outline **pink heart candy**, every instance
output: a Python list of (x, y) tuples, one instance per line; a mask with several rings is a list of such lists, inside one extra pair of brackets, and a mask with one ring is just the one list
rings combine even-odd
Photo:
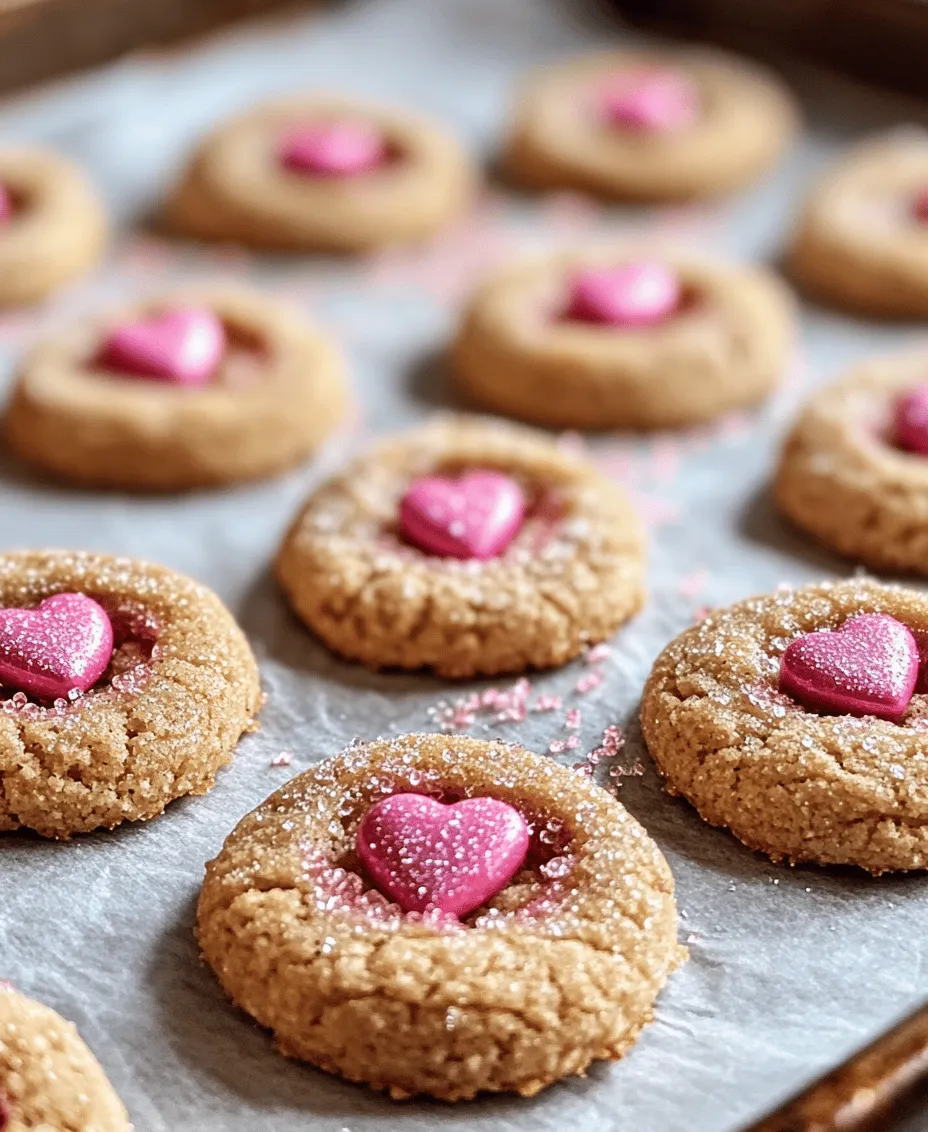
[(904, 715), (913, 694), (919, 673), (919, 654), (914, 636), (904, 624), (886, 614), (861, 614), (847, 620), (838, 630), (813, 632), (795, 639), (784, 652), (780, 668), (780, 689), (810, 709), (827, 713), (877, 717), (896, 722)]
[(529, 845), (529, 829), (518, 809), (490, 797), (473, 798), (448, 805), (418, 794), (396, 794), (377, 803), (366, 813), (357, 832), (357, 850), (365, 869), (377, 888), (407, 911), (421, 912), (431, 908), (463, 917), (504, 888), (523, 864)]
[(0, 225), (12, 219), (15, 209), (13, 198), (8, 189), (0, 183)]
[(155, 316), (119, 325), (106, 337), (98, 356), (98, 363), (107, 369), (188, 386), (204, 385), (214, 373), (227, 348), (227, 334), (222, 321), (211, 309), (198, 307), (177, 307)]
[(896, 401), (894, 420), (894, 433), (896, 443), (905, 450), (921, 454), (928, 455), (928, 383), (923, 383), (910, 390)]
[(913, 217), (921, 222), (928, 222), (928, 187), (918, 193), (912, 202), (911, 209)]
[(636, 131), (662, 133), (686, 128), (695, 121), (699, 107), (698, 94), (693, 84), (684, 74), (668, 69), (641, 70), (619, 78), (606, 86), (601, 95), (601, 105), (606, 118), (617, 126)]
[(368, 172), (383, 163), (387, 155), (387, 147), (381, 134), (374, 128), (361, 123), (344, 122), (300, 127), (285, 135), (279, 146), (278, 157), (282, 165), (297, 173), (326, 177), (352, 177)]
[(667, 319), (675, 313), (682, 301), (682, 287), (679, 278), (671, 269), (658, 261), (641, 261), (616, 268), (586, 269), (576, 274), (572, 281), (567, 316), (571, 319), (628, 328), (653, 326)]
[(403, 497), (400, 507), (400, 524), (403, 535), (414, 545), (429, 554), (464, 559), (489, 559), (497, 556), (508, 546), (520, 528), (525, 512), (525, 497), (517, 482), (507, 475), (492, 471), (472, 471), (456, 479), (440, 476), (421, 477), (413, 481)]
[(108, 666), (114, 647), (113, 629), (106, 611), (94, 600), (80, 593), (64, 593), (45, 599), (36, 609), (0, 608), (0, 683), (43, 699), (65, 697), (74, 689), (85, 691), (94, 685)]

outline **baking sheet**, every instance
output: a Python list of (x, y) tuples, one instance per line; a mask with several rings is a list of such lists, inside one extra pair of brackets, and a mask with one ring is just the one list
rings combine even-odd
[[(871, 879), (847, 872), (772, 866), (661, 793), (634, 722), (639, 693), (654, 656), (703, 607), (776, 586), (848, 573), (852, 569), (787, 530), (770, 509), (765, 487), (776, 442), (804, 393), (855, 358), (913, 340), (910, 329), (876, 327), (812, 309), (804, 310), (801, 350), (787, 386), (761, 414), (732, 416), (710, 430), (674, 437), (600, 439), (586, 446), (632, 492), (651, 530), (650, 600), (644, 612), (616, 638), (599, 686), (581, 695), (582, 662), (533, 679), (533, 687), (581, 708), (580, 749), (558, 757), (575, 762), (613, 722), (630, 728), (621, 765), (645, 772), (622, 777), (619, 795), (661, 844), (677, 877), (682, 931), (692, 956), (661, 998), (657, 1019), (627, 1060), (557, 1086), (534, 1100), (498, 1098), (452, 1107), (426, 1102), (396, 1104), (277, 1056), (267, 1036), (229, 1005), (196, 955), (191, 919), (203, 867), (238, 819), (295, 772), (361, 736), (429, 728), (431, 707), (469, 691), (424, 677), (373, 675), (332, 658), (291, 619), (268, 575), (268, 563), (289, 517), (312, 483), (367, 435), (407, 425), (455, 402), (439, 358), (460, 300), (480, 271), (518, 251), (653, 232), (676, 244), (749, 258), (773, 258), (807, 177), (860, 133), (919, 119), (919, 106), (800, 70), (794, 76), (810, 116), (810, 131), (773, 180), (727, 203), (657, 212), (609, 209), (572, 195), (523, 200), (491, 186), (475, 213), (426, 249), (377, 255), (354, 264), (175, 246), (137, 227), (198, 135), (210, 122), (266, 94), (325, 85), (417, 106), (442, 118), (488, 157), (497, 139), (511, 83), (524, 66), (628, 38), (599, 6), (553, 0), (368, 0), (339, 6), (326, 15), (256, 25), (177, 53), (132, 58), (0, 106), (0, 137), (47, 141), (90, 167), (122, 229), (106, 267), (38, 312), (0, 316), (0, 345), (6, 370), (30, 338), (100, 304), (185, 279), (239, 279), (295, 302), (331, 330), (347, 353), (360, 404), (354, 418), (317, 465), (267, 485), (169, 500), (100, 496), (50, 487), (0, 460), (1, 545), (82, 547), (152, 558), (190, 573), (217, 589), (243, 623), (260, 658), (268, 700), (259, 734), (244, 738), (235, 761), (207, 798), (182, 801), (152, 823), (55, 845), (22, 835), (0, 836), (0, 973), (78, 1022), (143, 1132), (260, 1128), (266, 1132), (462, 1128), (491, 1132), (557, 1129), (720, 1132), (734, 1129), (916, 1004), (926, 990), (928, 882), (924, 876)], [(539, 750), (566, 736), (562, 713), (531, 713), (522, 725), (478, 718), (470, 733), (515, 738)], [(270, 766), (281, 751), (293, 752), (292, 768)]]

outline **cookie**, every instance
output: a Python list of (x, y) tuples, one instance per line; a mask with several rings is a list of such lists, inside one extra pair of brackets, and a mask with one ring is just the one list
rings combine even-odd
[(409, 112), (322, 95), (306, 95), (262, 104), (217, 127), (200, 145), (164, 210), (168, 227), (197, 239), (230, 241), (265, 248), (298, 251), (356, 252), (385, 245), (426, 239), (450, 222), (472, 199), (476, 178), (470, 160), (456, 140), (437, 125)]
[(560, 665), (611, 634), (641, 607), (643, 596), (643, 543), (638, 521), (622, 493), (587, 463), (568, 455), (544, 436), (480, 419), (445, 419), (379, 444), (311, 495), (285, 538), (277, 560), (276, 575), (296, 613), (333, 651), (374, 668), (428, 668), (446, 677), (486, 675)]
[(670, 643), (657, 659), (644, 691), (640, 716), (645, 741), (671, 793), (683, 795), (711, 825), (727, 826), (743, 843), (777, 860), (858, 866), (872, 873), (928, 867), (928, 690), (918, 657), (928, 639), (928, 596), (912, 590), (855, 579), (793, 589), (786, 587), (714, 612)]
[(845, 377), (815, 393), (807, 402), (784, 444), (774, 482), (774, 496), (779, 507), (793, 522), (839, 553), (878, 570), (893, 570), (928, 574), (928, 355), (915, 352), (868, 360), (855, 366)]
[(575, 189), (618, 200), (665, 201), (707, 197), (730, 192), (753, 182), (773, 166), (797, 130), (797, 111), (790, 95), (773, 75), (758, 67), (719, 53), (620, 50), (574, 59), (542, 69), (528, 83), (518, 103), (503, 157), (504, 170), (516, 183), (531, 189)]
[(787, 256), (792, 275), (808, 294), (827, 303), (854, 312), (885, 318), (928, 319), (928, 135), (902, 133), (869, 141), (848, 152), (814, 187), (802, 211)]
[(0, 831), (30, 828), (47, 837), (59, 838), (158, 815), (170, 801), (188, 794), (204, 794), (212, 787), (217, 770), (229, 762), (241, 734), (249, 729), (262, 700), (257, 666), (247, 642), (222, 602), (208, 589), (164, 567), (98, 554), (49, 551), (0, 554)]
[[(621, 1058), (631, 1048), (666, 978), (685, 954), (677, 944), (672, 875), (657, 847), (617, 801), (589, 779), (515, 745), (444, 735), (410, 735), (360, 744), (298, 776), (240, 823), (208, 870), (198, 907), (197, 932), (204, 957), (233, 1001), (273, 1033), (281, 1053), (402, 1098), (424, 1093), (451, 1102), (489, 1091), (533, 1095), (561, 1077), (583, 1073), (592, 1061)], [(382, 866), (374, 873), (386, 894), (369, 879), (372, 860)]]
[(270, 477), (298, 464), (321, 444), (346, 410), (346, 383), (341, 360), (325, 337), (284, 306), (253, 293), (218, 288), (178, 291), (113, 310), (81, 322), (37, 345), (24, 361), (2, 424), (6, 441), (20, 457), (60, 479), (81, 485), (139, 491), (175, 491)]
[(47, 150), (28, 148), (2, 148), (0, 152), (0, 306), (11, 306), (38, 301), (95, 265), (102, 256), (107, 236), (107, 223), (101, 204), (85, 175), (66, 158)]
[(656, 429), (692, 425), (761, 399), (779, 383), (787, 362), (792, 338), (793, 304), (785, 288), (764, 269), (732, 266), (625, 248), (606, 248), (522, 261), (496, 272), (479, 287), (466, 311), (451, 350), (451, 364), (461, 389), (484, 408), (537, 423), (562, 428), (604, 429), (613, 428)]
[(133, 1132), (127, 1113), (101, 1067), (72, 1024), (47, 1007), (20, 994), (8, 984), (0, 982), (0, 1127), (6, 1132), (59, 1132)]

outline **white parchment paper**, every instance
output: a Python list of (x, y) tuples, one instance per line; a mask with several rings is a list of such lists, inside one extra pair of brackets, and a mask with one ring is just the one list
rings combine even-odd
[[(628, 1059), (553, 1088), (534, 1101), (500, 1098), (452, 1107), (429, 1103), (396, 1104), (276, 1055), (266, 1035), (230, 1006), (197, 956), (191, 918), (203, 868), (237, 820), (292, 774), (360, 736), (428, 728), (430, 705), (466, 692), (427, 678), (371, 674), (332, 658), (287, 614), (267, 568), (288, 518), (313, 482), (365, 436), (409, 424), (455, 401), (439, 357), (462, 296), (481, 271), (516, 251), (652, 232), (677, 244), (748, 258), (773, 258), (808, 177), (858, 134), (919, 119), (919, 106), (802, 71), (794, 75), (810, 116), (810, 131), (773, 180), (727, 203), (659, 212), (610, 209), (566, 194), (533, 201), (490, 187), (476, 212), (425, 250), (388, 253), (350, 264), (187, 248), (144, 233), (139, 226), (197, 136), (213, 121), (265, 94), (327, 85), (415, 106), (445, 120), (488, 159), (497, 141), (511, 84), (526, 65), (627, 38), (604, 10), (565, 0), (357, 0), (321, 16), (267, 22), (176, 53), (133, 58), (0, 106), (0, 137), (48, 141), (90, 168), (121, 227), (109, 263), (41, 311), (0, 317), (0, 347), (8, 369), (28, 340), (101, 303), (189, 278), (234, 278), (294, 301), (331, 330), (347, 354), (360, 404), (355, 419), (318, 464), (269, 485), (169, 499), (98, 496), (51, 487), (0, 460), (0, 544), (91, 548), (151, 558), (191, 573), (216, 589), (240, 618), (260, 658), (268, 701), (260, 734), (248, 737), (209, 797), (180, 802), (150, 824), (53, 845), (29, 836), (0, 836), (0, 973), (75, 1020), (107, 1069), (141, 1132), (236, 1130), (343, 1132), (438, 1129), (727, 1132), (761, 1111), (918, 1002), (926, 990), (928, 888), (924, 877), (870, 879), (853, 873), (772, 866), (661, 793), (634, 724), (640, 690), (654, 656), (703, 604), (722, 604), (752, 592), (851, 571), (785, 528), (767, 503), (766, 486), (777, 439), (806, 391), (857, 357), (912, 340), (913, 333), (805, 309), (799, 357), (786, 388), (759, 414), (733, 418), (695, 436), (591, 441), (590, 452), (634, 494), (651, 529), (650, 600), (645, 612), (616, 638), (600, 686), (582, 697), (574, 690), (584, 664), (535, 678), (534, 686), (581, 708), (581, 753), (595, 747), (606, 724), (629, 726), (625, 765), (641, 758), (646, 773), (625, 779), (620, 796), (661, 844), (675, 872), (691, 957), (661, 998), (657, 1019)], [(564, 735), (563, 713), (533, 714), (521, 725), (477, 721), (472, 733), (517, 738), (540, 751)], [(293, 752), (292, 768), (271, 768), (283, 750)]]

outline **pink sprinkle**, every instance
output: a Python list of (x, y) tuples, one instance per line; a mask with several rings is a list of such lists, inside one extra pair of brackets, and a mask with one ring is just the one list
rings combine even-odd
[(559, 754), (564, 753), (567, 749), (567, 741), (563, 739), (556, 739), (551, 741), (548, 748), (548, 752), (551, 754)]
[(712, 610), (708, 605), (703, 605), (698, 607), (693, 611), (692, 618), (693, 623), (697, 623), (709, 616)]
[(568, 737), (565, 743), (565, 748), (568, 750), (576, 750), (580, 745), (580, 740), (578, 736), (574, 735), (569, 737)]
[(698, 596), (704, 588), (709, 578), (708, 570), (701, 568), (682, 578), (678, 586), (678, 591), (681, 596), (685, 598), (694, 598)]
[(595, 669), (580, 678), (576, 685), (576, 692), (582, 695), (585, 695), (603, 683), (605, 677), (601, 669)]
[(576, 772), (588, 777), (593, 775), (593, 765), (587, 761), (584, 761), (573, 764), (572, 769)]
[(543, 694), (538, 697), (533, 706), (532, 710), (537, 713), (556, 711), (560, 710), (562, 706), (562, 697), (550, 694)]
[(698, 932), (692, 932), (687, 935), (685, 943), (689, 944), (693, 944), (697, 942), (701, 939), (701, 934)]
[(286, 767), (291, 765), (293, 758), (292, 753), (288, 751), (282, 751), (271, 760), (271, 767)]
[(565, 723), (565, 728), (571, 730), (575, 730), (579, 728), (581, 720), (581, 713), (579, 708), (570, 708), (566, 714)]
[(593, 665), (603, 662), (611, 653), (610, 647), (606, 642), (601, 642), (588, 650), (585, 655), (584, 662), (589, 665)]

